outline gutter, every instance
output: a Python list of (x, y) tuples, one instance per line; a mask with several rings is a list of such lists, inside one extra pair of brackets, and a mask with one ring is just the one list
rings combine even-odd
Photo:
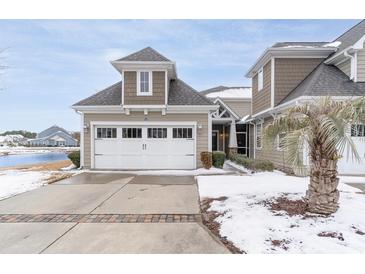
[[(344, 51), (344, 56), (347, 57), (351, 59), (351, 64), (350, 79), (354, 81), (355, 82), (357, 82), (357, 54), (356, 49), (355, 51), (353, 47), (351, 47)], [(350, 53), (351, 50), (354, 53)]]

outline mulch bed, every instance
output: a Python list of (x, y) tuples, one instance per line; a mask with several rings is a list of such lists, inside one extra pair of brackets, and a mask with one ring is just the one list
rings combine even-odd
[(303, 199), (297, 200), (290, 200), (286, 197), (280, 197), (273, 201), (265, 201), (265, 204), (273, 211), (285, 211), (289, 216), (300, 215), (304, 216), (307, 212), (307, 204)]
[(206, 198), (201, 201), (201, 209), (203, 217), (203, 223), (214, 235), (218, 237), (223, 244), (234, 254), (246, 254), (246, 252), (241, 250), (238, 248), (230, 241), (225, 237), (222, 237), (219, 232), (220, 231), (220, 227), (221, 225), (217, 222), (215, 221), (217, 217), (223, 215), (213, 210), (209, 210), (210, 207), (212, 202), (217, 201), (224, 201), (228, 198), (223, 196), (224, 197), (214, 198)]
[(342, 233), (332, 232), (321, 232), (318, 234), (316, 234), (320, 237), (325, 237), (336, 238), (341, 241), (344, 241), (344, 238)]

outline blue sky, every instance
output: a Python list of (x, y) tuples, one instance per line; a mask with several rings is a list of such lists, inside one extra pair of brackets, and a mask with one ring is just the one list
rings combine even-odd
[(0, 20), (0, 50), (6, 49), (0, 56), (0, 65), (10, 66), (7, 70), (0, 74), (0, 132), (13, 129), (24, 129), (34, 131), (39, 131), (55, 123), (69, 130), (79, 130), (80, 121), (79, 116), (69, 107), (74, 103), (120, 80), (120, 74), (110, 65), (109, 61), (119, 58), (150, 45), (177, 64), (178, 76), (197, 90), (201, 90), (220, 85), (237, 86), (250, 85), (250, 81), (244, 77), (246, 71), (266, 48), (278, 41), (331, 41), (360, 20), (146, 20)]

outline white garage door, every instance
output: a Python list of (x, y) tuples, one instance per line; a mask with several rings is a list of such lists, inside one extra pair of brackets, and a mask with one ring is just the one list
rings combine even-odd
[(121, 126), (94, 126), (94, 168), (99, 169), (195, 169), (195, 131), (194, 126), (166, 126), (162, 125), (144, 126), (135, 125)]
[(346, 155), (346, 150), (343, 157), (343, 158), (340, 159), (338, 163), (338, 170), (340, 174), (359, 175), (364, 175), (365, 173), (365, 125), (352, 125), (351, 130), (351, 137), (357, 149), (357, 151), (361, 159), (361, 161), (359, 162), (352, 159)]

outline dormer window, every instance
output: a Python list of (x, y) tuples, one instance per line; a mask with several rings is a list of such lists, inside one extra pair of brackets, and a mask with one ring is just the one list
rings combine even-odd
[(263, 88), (263, 68), (261, 68), (258, 72), (258, 91), (261, 91)]
[(150, 71), (138, 71), (137, 74), (137, 95), (144, 96), (148, 96), (152, 95), (152, 72)]

